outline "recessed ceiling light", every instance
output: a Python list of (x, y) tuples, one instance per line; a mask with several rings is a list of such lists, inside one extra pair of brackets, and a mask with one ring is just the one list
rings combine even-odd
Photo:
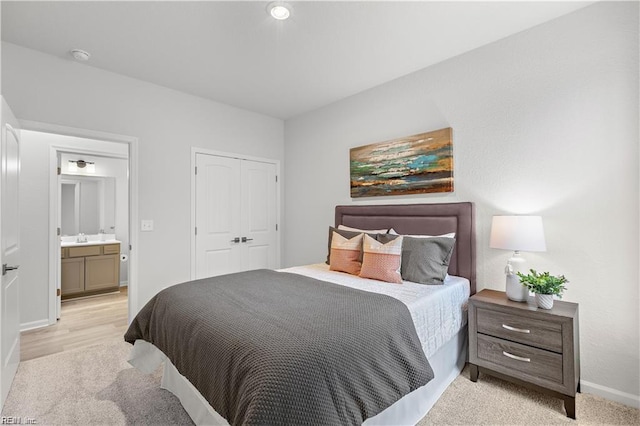
[(79, 49), (72, 49), (70, 53), (76, 60), (84, 62), (84, 61), (88, 61), (91, 55), (87, 52), (83, 50)]
[(267, 10), (270, 15), (274, 18), (278, 20), (285, 20), (290, 17), (291, 12), (291, 8), (288, 4), (280, 2), (273, 2), (268, 4)]

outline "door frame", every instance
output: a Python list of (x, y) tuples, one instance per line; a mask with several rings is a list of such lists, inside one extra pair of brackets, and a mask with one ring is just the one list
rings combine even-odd
[(276, 237), (276, 268), (281, 268), (281, 237), (282, 233), (281, 218), (282, 207), (281, 202), (281, 173), (280, 160), (257, 157), (202, 148), (191, 147), (191, 165), (190, 169), (191, 183), (191, 214), (190, 245), (191, 263), (190, 280), (196, 279), (196, 236), (195, 232), (196, 224), (196, 160), (197, 154), (209, 155), (271, 164), (275, 164), (277, 177), (276, 188), (276, 222), (277, 226)]
[[(128, 324), (138, 311), (138, 242), (139, 234), (137, 225), (139, 216), (138, 207), (138, 148), (138, 138), (129, 136), (97, 131), (26, 120), (19, 120), (23, 130), (27, 130), (96, 140), (108, 142), (128, 144), (129, 204), (129, 271), (128, 294)], [(114, 153), (107, 153), (80, 149), (76, 147), (56, 145), (50, 147), (49, 176), (49, 285), (48, 304), (49, 308), (48, 325), (56, 324), (57, 318), (57, 283), (60, 278), (60, 241), (57, 233), (58, 221), (58, 182), (57, 173), (59, 152), (81, 152), (87, 155), (91, 155), (115, 157)]]

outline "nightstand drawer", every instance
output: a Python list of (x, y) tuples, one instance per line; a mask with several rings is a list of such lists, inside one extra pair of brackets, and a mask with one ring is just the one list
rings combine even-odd
[(563, 384), (562, 355), (552, 352), (488, 336), (478, 334), (477, 341), (477, 354), (478, 358), (493, 364), (498, 371), (506, 369), (512, 370), (507, 373), (515, 377), (526, 379), (523, 375), (527, 375), (561, 384)]
[(477, 332), (489, 335), (557, 352), (562, 354), (562, 326), (558, 323), (547, 321), (543, 321), (480, 308), (477, 308)]

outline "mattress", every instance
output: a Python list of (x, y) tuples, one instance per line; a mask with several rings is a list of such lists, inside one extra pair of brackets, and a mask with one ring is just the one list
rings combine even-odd
[(294, 273), (366, 291), (387, 295), (399, 300), (408, 307), (424, 352), (428, 359), (443, 345), (451, 339), (467, 323), (467, 303), (470, 293), (470, 282), (465, 278), (447, 275), (443, 285), (426, 285), (405, 281), (401, 285), (362, 278), (344, 273), (329, 270), (329, 265), (322, 263), (281, 269), (280, 271)]

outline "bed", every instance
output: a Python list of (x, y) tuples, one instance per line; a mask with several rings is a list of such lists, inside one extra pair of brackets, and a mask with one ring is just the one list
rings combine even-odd
[[(228, 276), (233, 292), (225, 290), (225, 307), (215, 309), (221, 317), (234, 316), (233, 322), (241, 325), (245, 318), (246, 306), (241, 310), (225, 309), (238, 301), (238, 293), (262, 291), (261, 302), (280, 304), (274, 311), (283, 314), (282, 318), (267, 315), (264, 327), (257, 332), (233, 330), (197, 343), (190, 335), (201, 334), (197, 318), (211, 318), (217, 314), (200, 310), (203, 295), (184, 301), (181, 310), (196, 311), (183, 329), (171, 312), (174, 304), (179, 306), (183, 287), (176, 286), (171, 300), (155, 318), (136, 319), (124, 338), (134, 344), (129, 362), (141, 371), (150, 373), (164, 362), (162, 387), (175, 394), (196, 424), (285, 423), (346, 423), (372, 425), (395, 424), (414, 424), (422, 418), (464, 366), (467, 346), (466, 317), (466, 301), (475, 291), (475, 247), (474, 208), (472, 203), (438, 204), (336, 206), (334, 224), (364, 229), (393, 229), (400, 234), (433, 235), (455, 233), (456, 240), (445, 281), (442, 286), (428, 286), (406, 282), (401, 286), (352, 276), (329, 270), (328, 265), (320, 264), (283, 269), (279, 272), (248, 272), (240, 278)], [(246, 372), (241, 366), (262, 361), (261, 347), (275, 347), (264, 352), (279, 357), (279, 347), (284, 345), (267, 333), (289, 334), (291, 322), (299, 322), (298, 327), (309, 327), (315, 318), (345, 315), (340, 321), (363, 314), (355, 308), (362, 303), (363, 309), (380, 313), (367, 318), (370, 328), (364, 331), (365, 338), (348, 336), (349, 342), (362, 350), (355, 356), (351, 348), (326, 361), (347, 346), (338, 336), (344, 332), (332, 322), (324, 326), (332, 332), (319, 331), (327, 341), (317, 342), (318, 330), (309, 334), (315, 337), (304, 341), (307, 335), (280, 338), (305, 342), (289, 346), (285, 358), (300, 359), (304, 357), (319, 358), (317, 371), (309, 366), (299, 367), (309, 375), (295, 380), (311, 384), (314, 394), (306, 396), (323, 406), (340, 395), (355, 391), (356, 397), (323, 418), (323, 412), (306, 411), (309, 403), (296, 410), (298, 395), (307, 392), (304, 388), (293, 389), (292, 381), (300, 372), (274, 368), (266, 372), (248, 366)], [(300, 314), (299, 303), (308, 303), (300, 298), (293, 308), (280, 293), (271, 293), (271, 284), (282, 281), (288, 293), (298, 291), (312, 299)], [(209, 370), (225, 363), (232, 365), (213, 383), (203, 384), (201, 379), (209, 373), (191, 371), (191, 364), (207, 364)], [(275, 398), (253, 401), (244, 395), (247, 389), (267, 389), (266, 394), (278, 394)], [(250, 375), (278, 376), (268, 385), (252, 380)], [(246, 417), (256, 405), (263, 407), (262, 417)], [(246, 335), (261, 344), (253, 347), (238, 337)], [(289, 418), (268, 417), (271, 409), (275, 413), (286, 412)], [(244, 284), (244, 276), (253, 276), (257, 284)], [(186, 364), (182, 358), (194, 354), (199, 358)], [(179, 344), (167, 334), (180, 335), (185, 341)], [(189, 285), (206, 289), (208, 283), (194, 282)], [(153, 328), (155, 338), (140, 338)], [(376, 397), (360, 396), (360, 387)], [(293, 311), (305, 318), (291, 321)], [(391, 347), (392, 359), (384, 353), (385, 347)], [(219, 407), (224, 416), (215, 411), (213, 406)], [(347, 299), (351, 304), (340, 305)], [(421, 364), (427, 360), (428, 368)]]

